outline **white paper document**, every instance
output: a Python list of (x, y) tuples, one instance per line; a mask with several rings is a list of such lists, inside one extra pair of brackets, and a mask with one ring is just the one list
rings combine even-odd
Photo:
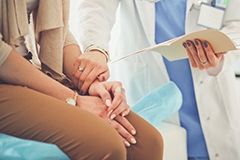
[(187, 53), (185, 49), (182, 44), (187, 40), (191, 40), (194, 41), (194, 39), (206, 40), (210, 43), (215, 53), (226, 52), (233, 50), (237, 50), (237, 46), (239, 46), (239, 44), (235, 44), (235, 42), (230, 39), (227, 35), (218, 30), (210, 29), (206, 30), (203, 30), (184, 35), (176, 38), (156, 45), (146, 48), (140, 50), (121, 57), (118, 59), (110, 61), (109, 64), (114, 63), (121, 60), (134, 55), (142, 53), (148, 51), (153, 51), (157, 52), (161, 54), (170, 61), (183, 59), (188, 58)]

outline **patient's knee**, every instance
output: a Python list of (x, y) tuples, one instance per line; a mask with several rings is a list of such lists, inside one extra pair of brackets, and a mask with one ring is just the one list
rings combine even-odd
[(126, 147), (125, 147), (121, 136), (114, 130), (115, 131), (109, 130), (105, 130), (105, 131), (98, 134), (94, 134), (87, 136), (85, 136), (84, 141), (81, 136), (77, 138), (76, 136), (73, 140), (71, 146), (69, 143), (69, 147), (64, 148), (65, 151), (69, 156), (72, 160), (84, 159), (95, 160), (99, 159), (110, 160), (125, 160), (126, 158)]

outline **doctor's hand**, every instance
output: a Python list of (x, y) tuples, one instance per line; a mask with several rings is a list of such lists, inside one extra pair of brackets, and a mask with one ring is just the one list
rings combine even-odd
[(95, 96), (78, 96), (77, 99), (77, 106), (94, 114), (103, 119), (110, 125), (114, 127), (119, 134), (123, 139), (123, 143), (128, 147), (131, 145), (129, 144), (134, 144), (136, 143), (136, 139), (134, 137), (135, 133), (136, 135), (136, 130), (128, 120), (124, 117), (117, 115), (114, 119), (110, 119), (108, 115), (107, 108), (108, 108), (102, 101), (99, 97)]
[(107, 63), (107, 59), (105, 55), (101, 52), (97, 50), (91, 50), (79, 56), (77, 60), (75, 61), (72, 74), (72, 79), (73, 85), (79, 89), (79, 94), (84, 95), (87, 91), (90, 86), (96, 79), (100, 81), (106, 81), (109, 77), (110, 75)]
[(102, 100), (108, 107), (107, 111), (110, 119), (114, 119), (117, 115), (123, 116), (123, 117), (127, 115), (130, 111), (130, 107), (127, 103), (126, 100), (124, 87), (123, 89), (122, 86), (121, 82), (114, 81), (110, 82), (101, 82), (95, 81), (90, 87), (88, 93), (92, 96), (96, 96), (101, 97)]
[(213, 50), (211, 46), (211, 44), (206, 41), (197, 39), (196, 39), (193, 41), (188, 40), (182, 44), (184, 46), (186, 50), (192, 67), (195, 68), (199, 68), (200, 70), (207, 69), (218, 66), (218, 65), (224, 54), (226, 54), (226, 52), (216, 53)]

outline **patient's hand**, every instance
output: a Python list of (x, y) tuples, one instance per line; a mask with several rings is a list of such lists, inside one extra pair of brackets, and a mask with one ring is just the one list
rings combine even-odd
[(134, 127), (132, 125), (125, 117), (117, 115), (114, 119), (110, 119), (108, 114), (110, 113), (107, 110), (108, 108), (99, 97), (95, 96), (78, 96), (77, 101), (77, 106), (78, 106), (82, 109), (86, 110), (102, 118), (110, 125), (112, 125), (123, 138), (123, 141), (126, 146), (130, 146), (130, 144), (135, 144), (136, 142), (136, 141), (133, 135), (137, 132), (136, 131)]
[(212, 68), (210, 67), (217, 67), (220, 61), (223, 57), (223, 54), (226, 54), (226, 52), (219, 53), (215, 53), (212, 48), (210, 43), (209, 43), (206, 41), (202, 41), (198, 39), (195, 39), (194, 42), (189, 40), (188, 40), (182, 44), (185, 48), (188, 54), (189, 59), (192, 67), (195, 68), (199, 68), (200, 70)]
[(125, 116), (129, 113), (130, 109), (130, 106), (127, 104), (125, 95), (125, 91), (122, 87), (122, 84), (119, 82), (114, 81), (112, 82), (100, 82), (96, 81), (90, 86), (89, 90), (89, 94), (95, 96), (100, 96), (103, 101), (109, 108), (107, 110), (111, 119), (115, 118), (118, 115)]
[(123, 141), (125, 145), (125, 146), (129, 147), (131, 143), (132, 144), (136, 144), (137, 142), (135, 138), (132, 136), (136, 134), (136, 130), (135, 129), (127, 119), (127, 118), (117, 115), (119, 116), (115, 116), (117, 117), (111, 121), (108, 122), (118, 131), (118, 133), (123, 137)]

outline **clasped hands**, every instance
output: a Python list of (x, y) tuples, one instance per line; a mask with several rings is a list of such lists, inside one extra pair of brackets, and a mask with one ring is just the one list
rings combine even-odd
[(113, 126), (122, 137), (123, 139), (124, 144), (128, 147), (132, 144), (136, 144), (136, 140), (133, 136), (137, 133), (135, 129), (125, 116), (127, 116), (128, 115), (130, 111), (130, 107), (127, 105), (124, 90), (120, 82), (95, 82), (90, 86), (89, 91), (88, 90), (90, 96), (80, 96), (77, 100), (77, 105), (81, 108), (90, 112), (102, 118), (108, 123)]
[(122, 84), (119, 82), (103, 82), (99, 83), (94, 83), (90, 86), (89, 90), (89, 94), (95, 96), (100, 96), (102, 102), (105, 102), (105, 105), (103, 107), (102, 114), (98, 115), (108, 121), (108, 123), (114, 127), (123, 138), (123, 141), (126, 146), (130, 146), (130, 144), (134, 144), (136, 143), (136, 139), (134, 137), (135, 133), (136, 135), (136, 131), (135, 129), (132, 125), (126, 118), (130, 111), (130, 108), (126, 101), (125, 92), (126, 91), (122, 88)]
[(113, 126), (122, 137), (124, 143), (127, 148), (131, 144), (135, 144), (137, 140), (133, 137), (136, 133), (135, 129), (132, 125), (126, 118), (130, 111), (130, 108), (126, 101), (125, 92), (120, 82), (105, 82), (110, 76), (105, 55), (97, 51), (90, 51), (79, 56), (74, 65), (72, 74), (73, 76), (72, 81), (75, 86), (80, 90), (80, 95), (84, 95), (88, 91), (89, 96), (79, 96), (77, 100), (77, 105), (81, 108), (86, 110), (104, 119), (108, 123)]
[(217, 53), (216, 54), (212, 48), (210, 43), (206, 41), (197, 39), (196, 39), (193, 41), (187, 40), (187, 41), (183, 43), (183, 45), (187, 52), (191, 66), (194, 68), (199, 68), (200, 70), (207, 69), (218, 66), (218, 65), (224, 54), (226, 54), (226, 52)]
[(72, 75), (72, 81), (74, 85), (75, 86), (80, 90), (80, 94), (83, 95), (85, 94), (92, 83), (97, 79), (100, 81), (106, 81), (110, 76), (110, 75), (106, 59), (105, 55), (99, 51), (97, 51), (93, 50), (95, 51), (90, 51), (80, 55), (77, 59), (74, 64)]

